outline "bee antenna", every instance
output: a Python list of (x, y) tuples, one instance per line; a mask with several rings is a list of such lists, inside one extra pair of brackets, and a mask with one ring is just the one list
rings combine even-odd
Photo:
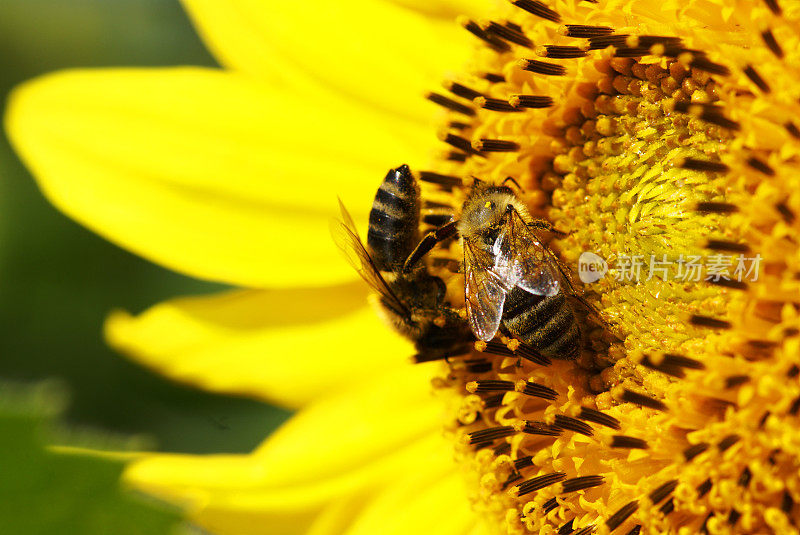
[(525, 192), (524, 190), (516, 180), (516, 179), (510, 176), (507, 176), (501, 183), (502, 186), (505, 186), (507, 182), (509, 182), (513, 184), (516, 188), (518, 190), (517, 193), (522, 194)]

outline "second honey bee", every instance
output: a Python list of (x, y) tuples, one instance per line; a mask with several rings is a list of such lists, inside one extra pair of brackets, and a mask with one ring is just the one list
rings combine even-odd
[(552, 252), (535, 233), (543, 231), (559, 233), (548, 222), (532, 218), (523, 203), (509, 186), (493, 186), (477, 180), (462, 206), (461, 219), (450, 223), (427, 235), (407, 259), (405, 269), (410, 269), (439, 241), (459, 233), (464, 256), (463, 267), (465, 278), (465, 302), (470, 328), (478, 339), (488, 341), (494, 338), (502, 326), (511, 335), (549, 357), (561, 359), (575, 359), (579, 352), (581, 334), (569, 296), (574, 296), (575, 292), (568, 275)]
[(377, 293), (379, 307), (394, 329), (415, 343), (418, 361), (435, 360), (468, 351), (469, 333), (465, 323), (445, 300), (446, 288), (441, 278), (431, 275), (422, 264), (404, 272), (404, 262), (419, 240), (420, 204), (418, 186), (408, 167), (404, 165), (389, 171), (376, 193), (370, 214), (366, 248), (360, 239), (353, 219), (340, 202), (342, 218), (333, 230), (334, 239), (355, 269)]

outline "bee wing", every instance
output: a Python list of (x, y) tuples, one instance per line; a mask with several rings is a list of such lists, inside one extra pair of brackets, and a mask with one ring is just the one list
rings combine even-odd
[(495, 264), (494, 271), (511, 287), (518, 286), (529, 292), (537, 295), (548, 296), (555, 295), (559, 290), (560, 286), (559, 267), (553, 254), (538, 238), (527, 225), (516, 210), (510, 210), (507, 215), (501, 231), (494, 245)]
[(359, 237), (357, 229), (351, 216), (339, 198), (339, 203), (341, 214), (341, 219), (331, 221), (331, 233), (335, 243), (342, 251), (346, 259), (366, 282), (384, 298), (384, 304), (398, 314), (406, 318), (410, 318), (410, 311), (386, 282)]
[(507, 292), (507, 288), (503, 281), (493, 270), (493, 263), (490, 255), (482, 251), (475, 251), (465, 239), (464, 243), (466, 308), (470, 326), (472, 331), (480, 340), (487, 341), (491, 340), (497, 332), (501, 321), (504, 302)]

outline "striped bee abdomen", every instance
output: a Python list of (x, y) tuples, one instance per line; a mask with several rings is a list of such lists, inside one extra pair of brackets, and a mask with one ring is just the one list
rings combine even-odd
[(580, 332), (572, 309), (563, 292), (547, 297), (532, 294), (516, 286), (507, 296), (504, 306), (503, 323), (510, 333), (549, 357), (560, 359), (574, 359), (578, 356), (580, 341)]
[(377, 191), (369, 218), (369, 227), (367, 237), (367, 246), (378, 269), (382, 271), (397, 271), (417, 244), (419, 237), (418, 224), (420, 216), (419, 195), (417, 184), (406, 164), (389, 171)]

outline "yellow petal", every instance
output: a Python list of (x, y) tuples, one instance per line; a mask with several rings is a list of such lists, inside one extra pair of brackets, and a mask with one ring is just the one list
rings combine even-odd
[(213, 391), (251, 396), (289, 407), (298, 407), (334, 389), (347, 388), (381, 371), (400, 366), (410, 366), (411, 344), (383, 326), (373, 310), (366, 308), (365, 284), (359, 283), (316, 289), (235, 291), (207, 297), (180, 298), (162, 303), (135, 317), (121, 311), (112, 314), (106, 324), (106, 336), (111, 346), (169, 378)]
[[(131, 465), (126, 472), (126, 481), (138, 489), (169, 501), (190, 507), (198, 523), (216, 533), (237, 533), (249, 524), (256, 533), (295, 533), (294, 529), (304, 531), (320, 514), (318, 533), (324, 533), (324, 524), (340, 525), (356, 515), (362, 504), (395, 481), (402, 481), (405, 476), (429, 478), (431, 471), (441, 474), (453, 469), (451, 447), (439, 434), (440, 408), (431, 398), (429, 392), (430, 371), (423, 366), (409, 366), (344, 390), (335, 390), (333, 395), (310, 406), (294, 417), (253, 454), (205, 456), (155, 455)], [(359, 498), (342, 503), (355, 495)]]
[[(345, 388), (331, 388), (332, 396), (320, 399), (302, 411), (274, 433), (256, 452), (266, 465), (271, 466), (270, 479), (277, 484), (295, 484), (357, 469), (368, 459), (379, 458), (416, 438), (429, 435), (440, 436), (442, 408), (431, 395), (430, 379), (434, 373), (430, 365), (388, 367), (385, 373)], [(382, 359), (381, 352), (376, 350), (375, 359)], [(308, 440), (309, 435), (315, 436), (317, 440)]]
[(392, 481), (385, 491), (375, 496), (346, 533), (346, 535), (369, 535), (377, 533), (384, 535), (404, 535), (418, 533), (431, 533), (434, 525), (436, 535), (452, 535), (467, 534), (477, 520), (469, 505), (462, 476), (448, 463), (441, 464), (428, 461), (426, 469), (410, 473), (403, 479)]
[(222, 64), (274, 82), (279, 81), (300, 91), (306, 91), (316, 85), (345, 94), (356, 102), (391, 111), (397, 116), (427, 122), (433, 109), (421, 99), (424, 92), (437, 85), (444, 71), (465, 63), (469, 51), (467, 34), (450, 20), (433, 20), (391, 3), (374, 0), (291, 2), (265, 2), (261, 0), (232, 0), (224, 3), (214, 0), (184, 0), (185, 5), (206, 43)]
[(436, 0), (432, 1), (420, 0), (389, 0), (393, 3), (415, 11), (423, 15), (430, 17), (436, 17), (444, 20), (453, 21), (460, 15), (465, 15), (475, 18), (485, 17), (489, 13), (495, 12), (498, 2), (490, 0)]
[[(373, 461), (369, 460), (349, 472), (343, 472), (331, 477), (312, 478), (309, 482), (294, 485), (274, 486), (265, 481), (261, 484), (247, 483), (259, 475), (267, 481), (271, 466), (259, 462), (252, 456), (207, 456), (161, 455), (131, 465), (125, 475), (125, 482), (136, 489), (187, 509), (190, 518), (202, 527), (217, 535), (296, 534), (327, 535), (331, 533), (340, 533), (358, 517), (368, 500), (383, 493), (390, 484), (402, 483), (411, 474), (428, 473), (444, 465), (453, 471), (451, 446), (433, 437), (401, 445), (394, 451)], [(317, 448), (324, 457), (325, 451), (318, 442)], [(223, 481), (231, 484), (221, 488), (218, 483)], [(313, 441), (316, 437), (310, 436), (306, 440)], [(186, 476), (177, 479), (176, 474)]]
[(72, 71), (48, 76), (21, 86), (12, 95), (5, 123), (13, 143), (51, 202), (86, 226), (120, 245), (168, 267), (200, 277), (254, 287), (285, 285), (319, 285), (353, 279), (352, 270), (341, 258), (329, 235), (329, 220), (336, 212), (336, 196), (340, 194), (358, 219), (364, 220), (377, 186), (389, 166), (422, 160), (427, 149), (417, 145), (428, 137), (415, 126), (401, 120), (386, 121), (374, 113), (321, 94), (311, 99), (264, 86), (240, 75), (210, 70), (185, 68), (157, 70)]

